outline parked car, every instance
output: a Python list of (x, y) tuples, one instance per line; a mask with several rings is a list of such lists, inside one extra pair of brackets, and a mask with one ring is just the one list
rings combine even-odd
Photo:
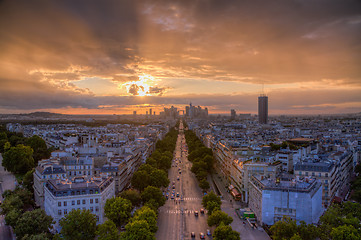
[(202, 207), (200, 210), (201, 215), (202, 214), (204, 214), (204, 209)]
[(199, 214), (198, 215), (198, 211), (195, 211), (194, 214), (197, 218)]
[(193, 232), (191, 232), (191, 238), (195, 238), (195, 233)]
[(207, 235), (210, 236), (211, 236), (211, 232), (208, 228), (207, 230)]
[(201, 232), (200, 235), (200, 239), (205, 239), (205, 234)]

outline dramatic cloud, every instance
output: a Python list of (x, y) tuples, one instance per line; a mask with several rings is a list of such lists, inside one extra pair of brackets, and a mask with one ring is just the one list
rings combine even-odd
[(242, 1), (226, 0), (199, 1), (189, 0), (141, 0), (137, 1), (121, 0), (90, 1), (80, 0), (47, 1), (5, 0), (0, 2), (0, 112), (27, 111), (42, 109), (77, 113), (78, 109), (88, 109), (98, 113), (111, 110), (117, 113), (131, 113), (133, 108), (151, 105), (160, 108), (172, 104), (179, 106), (193, 102), (198, 105), (209, 106), (210, 112), (228, 112), (231, 107), (240, 112), (256, 112), (257, 97), (263, 83), (270, 100), (270, 113), (329, 113), (361, 111), (361, 71), (361, 2), (357, 0), (291, 0), (287, 1), (247, 0)]

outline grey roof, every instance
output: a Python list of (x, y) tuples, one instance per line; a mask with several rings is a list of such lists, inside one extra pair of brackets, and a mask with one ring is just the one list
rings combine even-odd
[(299, 162), (301, 163), (297, 163), (294, 167), (295, 171), (306, 171), (323, 172), (330, 172), (332, 169), (334, 165), (332, 162)]
[(55, 165), (45, 167), (43, 171), (39, 171), (43, 174), (62, 174), (66, 173), (64, 169), (60, 166), (56, 164), (53, 164)]

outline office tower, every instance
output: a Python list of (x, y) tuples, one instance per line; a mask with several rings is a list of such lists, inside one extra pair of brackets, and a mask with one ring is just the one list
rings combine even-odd
[(152, 109), (149, 110), (149, 114), (151, 117), (152, 113)]
[(136, 116), (137, 112), (135, 111), (133, 111), (133, 116)]
[(236, 111), (233, 109), (231, 109), (231, 120), (234, 120), (236, 116)]
[(258, 111), (259, 123), (262, 124), (267, 124), (268, 122), (268, 98), (267, 96), (262, 94), (258, 98)]

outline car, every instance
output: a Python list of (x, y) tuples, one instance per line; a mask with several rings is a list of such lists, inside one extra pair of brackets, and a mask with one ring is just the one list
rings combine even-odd
[(173, 184), (172, 189), (175, 189), (175, 185), (174, 186)]
[(177, 192), (176, 196), (179, 197), (179, 192)]
[(198, 211), (195, 211), (194, 214), (197, 218), (199, 214), (198, 215)]
[(174, 195), (172, 195), (171, 197), (172, 201), (174, 199)]
[(170, 199), (169, 198), (168, 194), (167, 196), (166, 194), (166, 200)]
[(200, 210), (201, 215), (202, 214), (204, 214), (204, 209), (202, 207)]
[(180, 177), (178, 175), (177, 178), (178, 182), (180, 179)]
[(193, 232), (191, 232), (191, 238), (195, 238), (195, 233)]
[(179, 171), (179, 174), (181, 174), (181, 171)]
[(211, 236), (211, 232), (208, 228), (207, 230), (207, 235), (210, 236)]
[(200, 235), (200, 239), (205, 239), (205, 234), (201, 232)]

